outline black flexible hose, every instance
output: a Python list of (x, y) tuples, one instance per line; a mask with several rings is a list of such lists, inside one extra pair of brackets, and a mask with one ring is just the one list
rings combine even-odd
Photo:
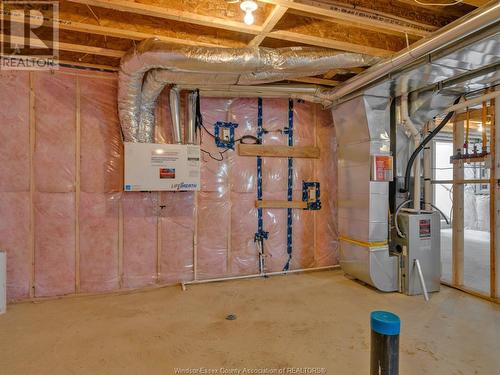
[[(414, 151), (408, 161), (405, 172), (405, 177), (404, 188), (401, 188), (400, 191), (401, 193), (405, 193), (409, 192), (410, 176), (411, 170), (414, 162), (418, 155), (426, 145), (448, 122), (454, 114), (454, 111), (448, 113), (438, 126), (430, 133), (427, 136), (419, 145)], [(455, 100), (454, 105), (459, 103), (460, 97)], [(419, 178), (416, 175), (415, 178)]]

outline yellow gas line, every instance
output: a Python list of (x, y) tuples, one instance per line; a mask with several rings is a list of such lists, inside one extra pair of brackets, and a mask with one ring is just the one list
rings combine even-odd
[(359, 246), (366, 247), (380, 247), (387, 246), (387, 241), (382, 241), (368, 242), (356, 240), (341, 236), (341, 237), (338, 238), (342, 241), (354, 244)]

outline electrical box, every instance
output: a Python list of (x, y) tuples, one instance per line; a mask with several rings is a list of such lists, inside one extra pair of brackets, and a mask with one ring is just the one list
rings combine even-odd
[(303, 191), (302, 200), (307, 203), (307, 210), (321, 210), (320, 191), (320, 182), (309, 182), (303, 181)]
[(219, 122), (214, 123), (215, 133), (215, 142), (217, 147), (227, 149), (234, 149), (235, 139), (235, 130), (238, 126), (238, 124), (229, 122)]
[(415, 264), (415, 260), (419, 261), (428, 293), (440, 290), (441, 268), (440, 235), (440, 217), (438, 212), (426, 211), (418, 211), (407, 209), (402, 209), (398, 216), (398, 220), (399, 228), (406, 238), (398, 238), (396, 248), (399, 249), (401, 258), (401, 281), (402, 291), (408, 295), (415, 295), (422, 294), (422, 290), (417, 268)]
[(135, 143), (124, 142), (124, 148), (125, 156), (124, 167), (125, 171), (124, 176), (124, 191), (192, 191), (200, 189), (200, 146), (195, 145), (167, 144)]
[(393, 157), (390, 155), (371, 155), (371, 181), (382, 182), (389, 182), (393, 181)]

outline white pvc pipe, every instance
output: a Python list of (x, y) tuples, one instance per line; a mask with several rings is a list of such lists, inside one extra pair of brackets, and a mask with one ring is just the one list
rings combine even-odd
[(474, 105), (479, 104), (483, 102), (500, 96), (500, 91), (495, 91), (490, 93), (482, 95), (478, 97), (467, 100), (454, 105), (442, 111), (444, 112), (441, 113), (448, 113), (453, 111), (455, 112), (460, 110), (465, 109)]
[(172, 127), (173, 143), (182, 144), (181, 120), (180, 117), (180, 89), (174, 85), (170, 91), (170, 98), (169, 96), (170, 104), (170, 110), (172, 122)]
[[(431, 182), (432, 176), (432, 141), (423, 149), (424, 161), (424, 169), (423, 173), (424, 177), (424, 204), (425, 202), (424, 210), (431, 210), (432, 208), (430, 204), (432, 203), (432, 186)], [(426, 135), (432, 131), (432, 122), (429, 122), (428, 125)]]
[(497, 22), (500, 11), (500, 1), (492, 1), (482, 7), (449, 24), (430, 36), (423, 39), (414, 44), (408, 49), (402, 51), (368, 69), (364, 72), (347, 81), (333, 90), (325, 93), (325, 98), (334, 102), (365, 87), (383, 77), (397, 70), (399, 70), (418, 59), (444, 47), (454, 42), (462, 39), (475, 32), (477, 32)]
[(197, 92), (192, 92), (188, 94), (187, 106), (188, 116), (186, 134), (186, 144), (196, 144), (196, 114), (197, 96)]
[[(410, 133), (413, 139), (415, 149), (419, 146), (421, 139), (420, 134), (415, 125), (409, 116), (408, 99), (408, 95), (404, 93), (401, 97), (401, 116), (402, 124)], [(413, 208), (416, 210), (420, 210), (420, 201), (421, 183), (420, 179), (421, 171), (420, 160), (420, 156), (418, 155), (415, 160), (413, 164), (414, 179), (413, 202)]]
[(195, 280), (181, 283), (183, 290), (184, 290), (186, 285), (202, 284), (206, 283), (219, 282), (233, 280), (247, 279), (264, 277), (271, 276), (283, 275), (291, 273), (296, 273), (317, 271), (339, 269), (341, 265), (332, 265), (334, 266), (316, 267), (317, 268), (300, 269), (285, 271), (271, 272), (263, 274), (257, 274), (237, 276), (223, 278), (219, 278), (202, 280)]

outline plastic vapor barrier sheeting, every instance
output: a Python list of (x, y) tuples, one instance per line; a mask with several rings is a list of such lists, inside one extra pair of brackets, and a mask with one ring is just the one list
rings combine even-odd
[[(123, 146), (117, 107), (116, 75), (62, 69), (55, 72), (0, 72), (0, 203), (0, 249), (8, 253), (8, 299), (12, 301), (79, 293), (96, 293), (154, 285), (258, 273), (258, 254), (254, 239), (257, 228), (257, 162), (255, 157), (241, 157), (231, 150), (221, 157), (212, 137), (203, 130), (198, 135), (202, 142), (201, 192), (123, 192)], [(336, 195), (337, 162), (331, 113), (314, 104), (294, 101), (294, 145), (317, 145), (321, 150), (321, 159), (293, 159), (293, 200), (302, 200), (302, 181), (320, 181), (322, 209), (318, 211), (293, 210), (293, 249), (290, 269), (317, 267), (337, 264)], [(201, 109), (205, 126), (213, 134), (215, 121), (237, 122), (236, 138), (257, 133), (258, 102), (256, 98), (223, 99), (201, 97)], [(264, 244), (267, 272), (281, 271), (287, 261), (287, 209), (263, 209), (264, 230), (270, 233)], [(288, 125), (288, 99), (263, 99), (263, 144), (286, 145), (288, 137), (283, 131)], [(286, 158), (263, 158), (263, 199), (287, 200), (287, 170)], [(155, 136), (157, 144), (172, 142), (168, 89), (157, 99)], [(181, 122), (187, 122), (186, 93), (181, 94)]]

